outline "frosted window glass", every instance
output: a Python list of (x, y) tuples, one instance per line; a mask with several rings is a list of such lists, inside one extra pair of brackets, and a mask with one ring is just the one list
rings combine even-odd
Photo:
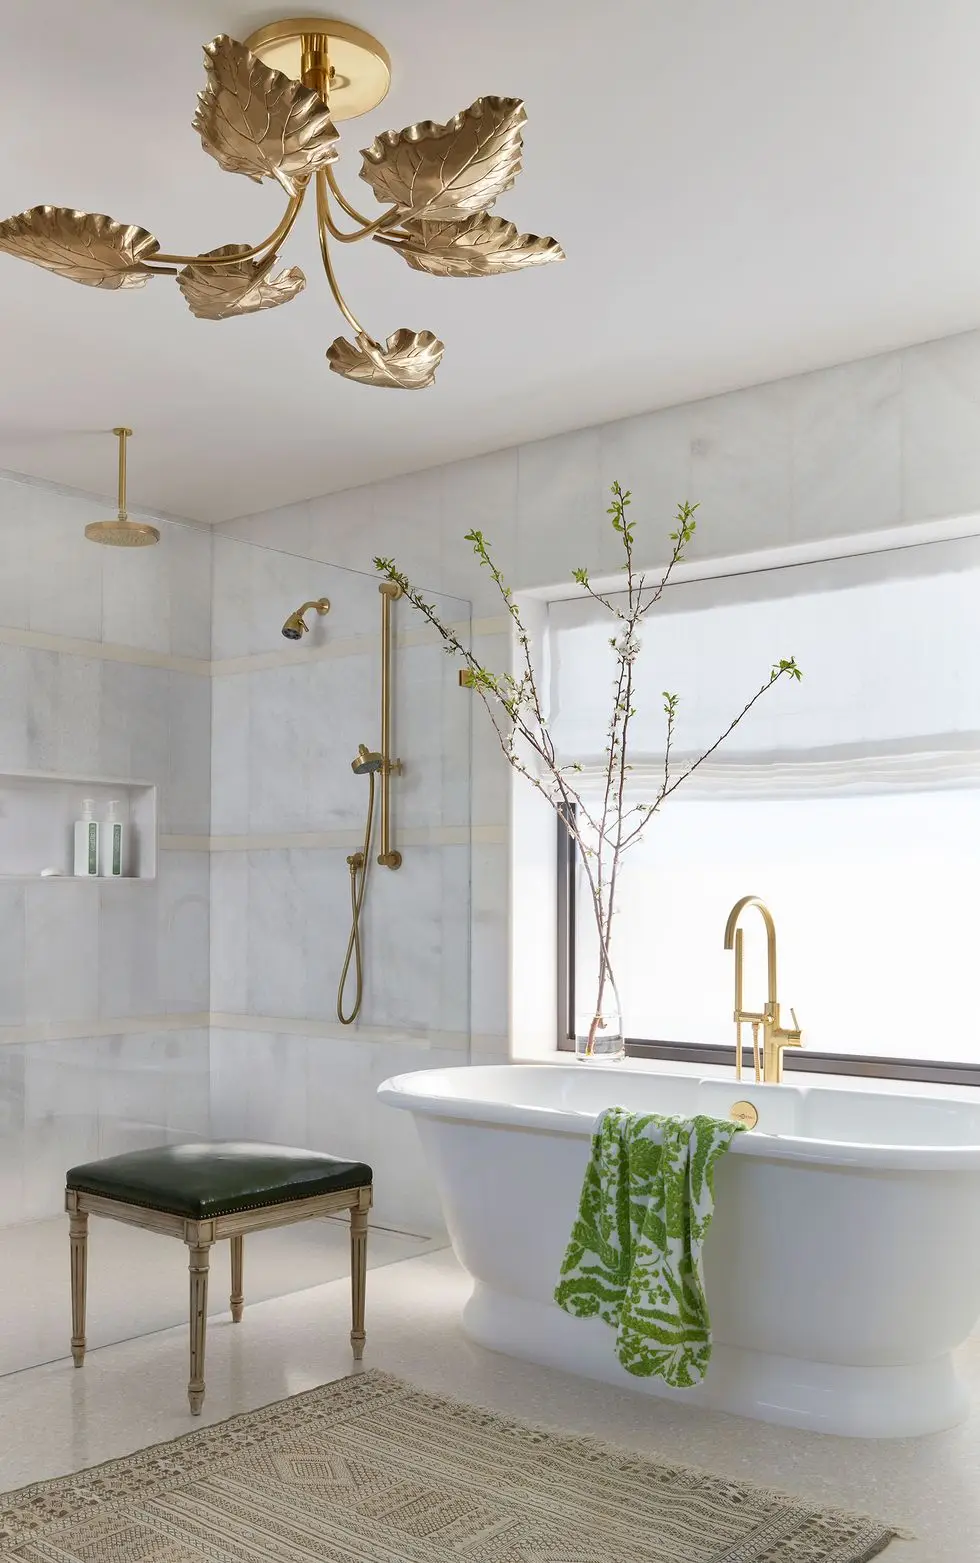
[[(980, 1063), (975, 975), (980, 924), (975, 885), (980, 826), (980, 538), (970, 537), (674, 585), (643, 630), (636, 675), (633, 796), (648, 797), (662, 773), (662, 689), (681, 694), (675, 769), (713, 743), (781, 656), (795, 656), (804, 672), (802, 684), (782, 680), (719, 752), (667, 805), (622, 869), (613, 956), (628, 1033), (636, 1038), (732, 1045), (733, 957), (721, 947), (727, 913), (742, 895), (757, 894), (772, 908), (779, 934), (779, 995), (785, 1011), (795, 1006), (809, 1046), (818, 1051)], [(613, 675), (609, 622), (589, 599), (551, 603), (546, 640), (550, 720), (561, 758), (582, 763), (584, 787), (601, 764)], [(578, 901), (577, 984), (586, 1006), (595, 984), (595, 942), (584, 883)], [(765, 991), (763, 926), (746, 914), (746, 1005), (758, 1008)]]
[[(779, 993), (788, 1022), (788, 1006), (796, 1007), (807, 1047), (824, 1052), (980, 1063), (976, 970), (980, 925), (975, 866), (980, 830), (980, 789), (877, 796), (762, 802), (673, 801), (628, 858), (622, 877), (613, 953), (628, 1034), (649, 1040), (733, 1044), (733, 956), (721, 946), (730, 907), (744, 894), (758, 894), (775, 914), (779, 947)], [(745, 912), (746, 1006), (759, 1008), (765, 993), (765, 941), (758, 913)], [(578, 900), (577, 980), (586, 994), (594, 987), (594, 937), (583, 885)]]

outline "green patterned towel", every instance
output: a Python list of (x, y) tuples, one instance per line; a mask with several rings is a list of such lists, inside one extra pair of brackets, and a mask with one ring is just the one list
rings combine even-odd
[(611, 1108), (597, 1119), (579, 1206), (554, 1299), (568, 1313), (578, 1317), (597, 1316), (617, 1330), (617, 1357), (626, 1370), (637, 1376), (658, 1376), (674, 1387), (692, 1387), (702, 1380), (711, 1356), (710, 1322), (703, 1286), (701, 1247), (713, 1215), (713, 1166), (742, 1126), (700, 1115), (690, 1119), (629, 1113), (625, 1108)]

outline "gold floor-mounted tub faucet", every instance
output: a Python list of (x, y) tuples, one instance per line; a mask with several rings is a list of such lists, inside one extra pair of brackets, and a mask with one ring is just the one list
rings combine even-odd
[[(735, 962), (736, 1078), (742, 1079), (742, 1025), (750, 1023), (752, 1027), (755, 1080), (779, 1084), (783, 1078), (783, 1052), (786, 1047), (802, 1047), (802, 1037), (795, 1011), (791, 1008), (793, 1027), (787, 1028), (780, 1025), (780, 1006), (777, 995), (777, 971), (776, 932), (773, 917), (764, 903), (757, 896), (746, 896), (738, 901), (729, 915), (725, 930), (724, 947), (729, 950), (734, 948)], [(748, 905), (757, 907), (765, 923), (767, 936), (767, 1001), (764, 1009), (758, 1012), (746, 1010), (743, 1003), (743, 930), (737, 926), (742, 912)], [(759, 1035), (762, 1030), (761, 1073)]]

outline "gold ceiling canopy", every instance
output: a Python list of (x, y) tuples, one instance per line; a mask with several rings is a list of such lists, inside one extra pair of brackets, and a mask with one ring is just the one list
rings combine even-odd
[[(166, 254), (150, 231), (100, 215), (41, 205), (0, 222), (0, 249), (79, 283), (109, 289), (141, 288), (154, 275), (173, 275), (191, 311), (200, 319), (220, 320), (277, 307), (294, 299), (307, 283), (297, 266), (271, 276), (280, 252), (312, 188), (323, 266), (332, 293), (355, 338), (337, 337), (326, 353), (331, 370), (349, 379), (376, 386), (416, 390), (432, 384), (445, 347), (432, 332), (400, 328), (381, 343), (366, 331), (340, 294), (330, 243), (348, 244), (368, 238), (400, 253), (411, 268), (439, 277), (487, 277), (564, 258), (556, 239), (519, 233), (514, 224), (488, 213), (500, 195), (511, 188), (521, 170), (524, 105), (519, 99), (483, 96), (444, 125), (428, 121), (380, 135), (363, 151), (361, 175), (384, 210), (370, 218), (344, 197), (334, 172), (340, 137), (335, 122), (367, 112), (384, 98), (390, 77), (388, 56), (375, 38), (348, 24), (313, 17), (271, 23), (241, 43), (221, 34), (205, 47), (206, 80), (193, 122), (206, 151), (228, 172), (278, 181), (289, 201), (275, 232), (256, 245), (228, 243), (199, 255)], [(337, 222), (338, 210), (358, 226), (344, 229)]]

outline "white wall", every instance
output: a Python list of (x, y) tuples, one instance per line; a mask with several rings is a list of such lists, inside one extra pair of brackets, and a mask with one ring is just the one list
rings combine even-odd
[[(221, 529), (227, 534), (283, 547), (349, 567), (368, 570), (374, 554), (391, 554), (415, 581), (473, 599), (475, 646), (494, 666), (506, 665), (499, 598), (462, 537), (472, 526), (484, 530), (505, 575), (516, 590), (552, 585), (583, 564), (596, 573), (617, 568), (621, 557), (605, 511), (613, 478), (632, 490), (643, 560), (663, 561), (677, 501), (699, 502), (698, 531), (689, 558), (706, 557), (877, 529), (980, 509), (980, 332), (968, 334), (570, 434), (242, 519)], [(479, 709), (473, 715), (473, 1057), (504, 1056), (507, 1048), (510, 956), (508, 939), (510, 776)]]
[(22, 480), (0, 477), (0, 769), (158, 782), (161, 845), (155, 881), (6, 880), (0, 876), (0, 1225), (53, 1214), (63, 1208), (64, 1173), (74, 1162), (168, 1139), (206, 1133), (208, 1118), (209, 899), (210, 653), (210, 536), (201, 530), (165, 524), (161, 547), (141, 550), (101, 549), (83, 538), (84, 525), (107, 514), (104, 505)]

